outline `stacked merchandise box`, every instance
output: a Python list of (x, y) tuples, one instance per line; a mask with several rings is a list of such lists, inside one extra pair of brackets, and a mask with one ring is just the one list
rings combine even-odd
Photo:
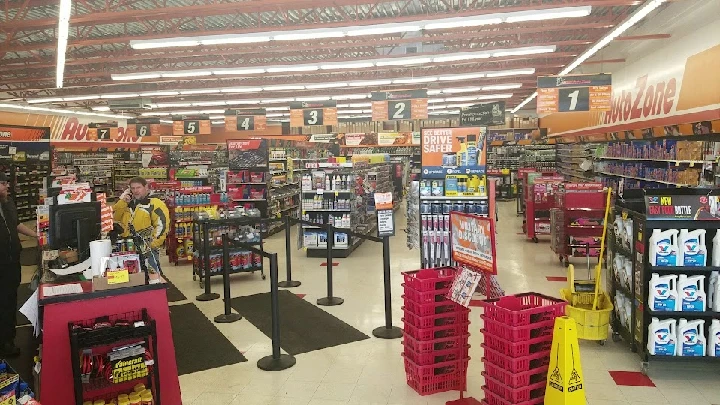
[(542, 404), (544, 400), (547, 373), (549, 367), (555, 317), (564, 315), (566, 302), (535, 293), (526, 293), (482, 301), (483, 313), (481, 317), (484, 324), (483, 334), (484, 368), (483, 376), (486, 384), (482, 387), (485, 394), (484, 405), (505, 405), (518, 404), (527, 405)]
[(404, 273), (404, 338), (403, 342), (404, 350), (403, 354), (408, 385), (422, 395), (426, 395), (453, 390), (465, 390), (467, 370), (469, 360), (469, 310), (447, 298), (448, 293), (458, 269), (451, 267), (438, 268), (426, 269)]

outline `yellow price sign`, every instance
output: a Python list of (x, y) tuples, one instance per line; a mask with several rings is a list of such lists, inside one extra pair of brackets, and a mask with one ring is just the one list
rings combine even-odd
[(107, 278), (109, 285), (116, 284), (129, 283), (129, 273), (127, 269), (121, 269), (123, 270), (107, 271)]

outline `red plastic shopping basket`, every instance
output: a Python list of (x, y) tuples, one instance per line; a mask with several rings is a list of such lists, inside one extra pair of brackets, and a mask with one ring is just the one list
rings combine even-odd
[(557, 317), (565, 315), (565, 310), (566, 302), (559, 299), (532, 292), (506, 296), (495, 299), (482, 300), (480, 304), (483, 309), (483, 314), (486, 319), (490, 319), (511, 326), (521, 326), (553, 320)]
[(451, 301), (420, 303), (419, 303), (412, 300), (403, 295), (404, 305), (406, 310), (420, 316), (424, 316), (440, 314), (461, 310), (466, 308), (456, 303)]
[(452, 361), (461, 360), (469, 357), (469, 351), (470, 345), (466, 345), (465, 347), (459, 348), (454, 348), (436, 351), (421, 353), (414, 351), (406, 346), (403, 355), (415, 364), (422, 366)]
[(550, 358), (549, 353), (542, 352), (536, 353), (523, 357), (514, 358), (488, 348), (485, 344), (481, 344), (484, 350), (484, 355), (487, 361), (491, 362), (498, 366), (503, 368), (508, 371), (514, 373), (520, 373), (535, 369), (549, 365)]
[(482, 388), (485, 394), (485, 398), (483, 403), (487, 405), (538, 405), (544, 403), (544, 397), (536, 398), (525, 402), (517, 403), (510, 402), (510, 401), (505, 399), (489, 390), (485, 385)]
[(486, 318), (483, 314), (480, 318), (483, 320), (485, 329), (485, 334), (489, 333), (501, 338), (503, 338), (513, 342), (525, 341), (543, 336), (553, 335), (554, 320), (550, 320), (542, 322), (521, 326), (512, 326)]
[(428, 328), (438, 326), (451, 325), (461, 323), (469, 323), (469, 310), (463, 308), (453, 312), (439, 314), (435, 315), (421, 316), (417, 315), (403, 307), (404, 313), (404, 322), (420, 328)]
[(515, 388), (510, 387), (501, 382), (489, 377), (485, 371), (481, 374), (484, 376), (487, 389), (504, 399), (509, 400), (512, 404), (526, 402), (535, 399), (544, 397), (546, 385), (546, 381), (541, 381), (532, 385)]
[(439, 268), (434, 268), (403, 272), (405, 286), (412, 288), (418, 291), (430, 291), (448, 289), (450, 288), (459, 269), (452, 267), (441, 267)]
[(467, 343), (470, 334), (463, 334), (456, 336), (442, 338), (429, 340), (419, 340), (407, 334), (405, 334), (403, 338), (403, 345), (407, 348), (419, 353), (426, 353), (434, 351), (440, 351), (450, 349), (456, 349), (464, 347)]
[(405, 333), (418, 340), (429, 340), (466, 335), (468, 332), (469, 322), (425, 328), (418, 328), (406, 322), (405, 321), (404, 328)]
[(511, 342), (501, 337), (488, 333), (483, 332), (484, 342), (487, 347), (511, 357), (521, 357), (540, 352), (545, 352), (549, 354), (552, 344), (553, 335), (551, 334), (520, 342)]
[(534, 384), (546, 381), (549, 366), (547, 365), (524, 372), (520, 373), (509, 372), (506, 369), (491, 362), (487, 361), (487, 359), (483, 358), (484, 368), (488, 376), (512, 388), (517, 388)]
[(449, 288), (440, 289), (436, 290), (430, 290), (422, 291), (416, 290), (409, 286), (403, 283), (405, 299), (409, 299), (416, 302), (420, 304), (439, 303), (445, 303), (452, 302), (447, 297), (448, 291), (449, 293)]
[(421, 395), (425, 395), (452, 390), (458, 390), (464, 388), (466, 380), (468, 362), (469, 358), (423, 366), (418, 365), (407, 358), (404, 359), (407, 383)]

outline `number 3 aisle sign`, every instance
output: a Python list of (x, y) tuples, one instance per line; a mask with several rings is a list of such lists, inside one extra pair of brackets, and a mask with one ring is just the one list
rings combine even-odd
[(591, 111), (609, 111), (611, 107), (612, 85), (612, 76), (608, 74), (592, 74), (588, 75), (575, 75), (538, 77), (538, 91), (537, 114), (548, 114), (560, 112)]
[(329, 101), (305, 102), (290, 102), (290, 127), (299, 127), (315, 125), (338, 125), (336, 101), (328, 100)]
[(372, 107), (372, 121), (400, 120), (423, 119), (428, 119), (428, 107), (427, 90), (421, 90), (396, 91), (392, 92), (375, 92), (371, 93)]

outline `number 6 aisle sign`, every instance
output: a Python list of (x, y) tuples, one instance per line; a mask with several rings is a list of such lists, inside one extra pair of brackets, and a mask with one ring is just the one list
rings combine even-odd
[(396, 91), (392, 92), (375, 92), (371, 93), (372, 107), (372, 121), (400, 120), (423, 119), (428, 119), (428, 109), (427, 90), (421, 90)]
[(560, 112), (593, 111), (609, 111), (611, 107), (612, 87), (612, 76), (608, 74), (590, 74), (586, 75), (575, 75), (538, 77), (537, 114), (548, 114)]
[(338, 124), (336, 101), (332, 100), (327, 101), (307, 102), (290, 102), (290, 127), (299, 127), (315, 125), (328, 125), (333, 126)]

